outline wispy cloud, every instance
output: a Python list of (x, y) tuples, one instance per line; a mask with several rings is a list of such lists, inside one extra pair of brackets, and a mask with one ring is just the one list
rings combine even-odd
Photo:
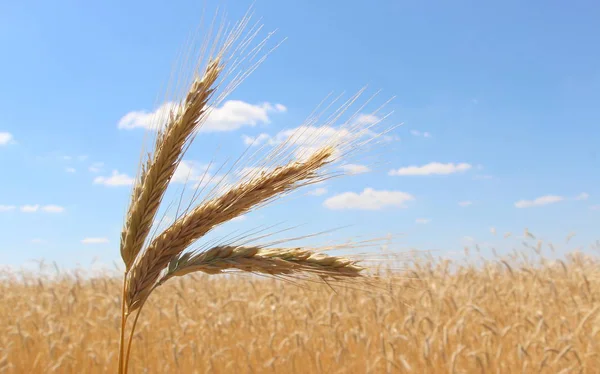
[(29, 213), (33, 213), (38, 211), (40, 207), (39, 203), (35, 205), (24, 205), (20, 207), (20, 209), (22, 212)]
[(0, 132), (0, 146), (2, 146), (10, 144), (14, 142), (14, 138), (12, 134), (8, 132)]
[(462, 207), (466, 207), (471, 205), (474, 203), (471, 201), (461, 201), (457, 204)]
[(255, 137), (253, 137), (246, 135), (242, 135), (242, 138), (245, 145), (259, 145), (264, 143), (270, 140), (271, 136), (265, 133), (262, 133)]
[(600, 205), (594, 205), (590, 206), (590, 209), (593, 210), (600, 210)]
[(405, 208), (407, 202), (414, 200), (414, 196), (404, 192), (399, 191), (377, 190), (370, 188), (365, 188), (361, 193), (347, 192), (330, 197), (324, 202), (324, 206), (330, 209), (335, 210), (351, 209), (360, 210), (379, 210), (388, 207)]
[(65, 172), (70, 173), (75, 173), (76, 171), (76, 169), (72, 167), (67, 167), (66, 169), (65, 167)]
[(61, 206), (57, 205), (46, 205), (42, 207), (41, 206), (41, 210), (45, 212), (52, 213), (61, 213), (65, 211), (65, 208)]
[(13, 211), (17, 208), (13, 205), (0, 205), (0, 212), (6, 212)]
[(522, 200), (518, 201), (514, 204), (516, 208), (525, 208), (542, 206), (559, 202), (564, 200), (564, 197), (555, 195), (545, 195), (532, 200)]
[[(273, 146), (285, 143), (292, 145), (298, 150), (297, 154), (305, 154), (325, 145), (333, 142), (344, 143), (348, 143), (354, 140), (358, 137), (362, 137), (366, 138), (378, 136), (378, 134), (370, 130), (366, 129), (358, 131), (351, 131), (345, 126), (319, 126), (304, 125), (293, 128), (285, 129), (273, 135), (264, 133), (254, 136), (243, 135), (242, 138), (246, 145), (260, 146), (266, 144)], [(360, 114), (352, 123), (352, 125), (356, 124), (360, 129), (361, 126), (366, 127), (381, 120), (379, 117), (369, 114)], [(397, 137), (390, 135), (385, 135), (378, 138), (380, 141), (389, 142), (397, 140)]]
[(337, 128), (330, 126), (324, 126), (320, 127), (314, 126), (298, 126), (300, 127), (282, 130), (273, 136), (266, 133), (262, 133), (255, 137), (243, 136), (244, 143), (259, 146), (265, 143), (272, 145), (277, 145), (286, 142), (300, 146), (319, 147), (329, 142), (333, 139), (350, 139), (353, 135), (349, 130), (342, 128)]
[(431, 219), (425, 218), (417, 218), (415, 221), (415, 223), (420, 224), (427, 224), (431, 222)]
[(588, 199), (590, 195), (587, 193), (583, 192), (581, 193), (574, 198), (576, 200), (586, 200)]
[(101, 244), (108, 243), (109, 241), (107, 238), (103, 237), (89, 237), (81, 240), (81, 243), (84, 244), (88, 245), (89, 244)]
[(112, 174), (108, 177), (100, 176), (96, 177), (93, 182), (94, 184), (98, 184), (107, 186), (111, 187), (124, 186), (128, 186), (133, 185), (134, 179), (126, 174), (120, 173), (116, 170), (113, 170)]
[(42, 239), (38, 238), (34, 238), (30, 240), (30, 243), (35, 244), (42, 244), (46, 243), (46, 241)]
[(143, 110), (139, 111), (131, 111), (124, 115), (118, 122), (118, 128), (130, 130), (130, 129), (141, 128), (153, 130), (157, 130), (163, 127), (169, 117), (169, 112), (177, 110), (178, 106), (175, 102), (166, 102), (153, 111), (149, 112)]
[(410, 131), (411, 135), (418, 137), (422, 137), (427, 138), (431, 137), (431, 134), (428, 132), (423, 132), (416, 130), (412, 130)]
[(104, 163), (102, 162), (96, 162), (89, 166), (88, 170), (93, 173), (97, 173), (101, 171), (104, 165)]
[(20, 207), (20, 211), (26, 213), (34, 213), (40, 211), (42, 211), (48, 213), (61, 213), (67, 210), (63, 207), (58, 205), (43, 205), (43, 206), (39, 204), (31, 204), (29, 205), (23, 205)]
[(309, 195), (316, 196), (321, 196), (327, 193), (328, 192), (327, 188), (320, 187), (308, 192)]
[(411, 166), (390, 170), (388, 174), (391, 176), (413, 176), (436, 175), (445, 175), (465, 172), (472, 168), (472, 165), (465, 163), (460, 163), (456, 164), (452, 163), (445, 163), (434, 162), (421, 166)]
[[(284, 105), (267, 103), (256, 105), (237, 100), (228, 100), (220, 107), (216, 108), (212, 108), (209, 116), (199, 130), (201, 132), (214, 132), (233, 131), (245, 126), (255, 126), (261, 123), (265, 124), (270, 123), (269, 115), (272, 113), (282, 113), (288, 111)], [(119, 120), (118, 129), (128, 129), (143, 128), (152, 130), (156, 130), (163, 127), (169, 117), (169, 112), (178, 110), (178, 105), (172, 102), (168, 102), (163, 104), (153, 112), (141, 111), (133, 111), (128, 113)]]
[(269, 113), (282, 113), (287, 111), (286, 107), (280, 104), (274, 104), (266, 103), (258, 105), (254, 105), (241, 101), (230, 100), (224, 103), (221, 108), (217, 108), (212, 111), (205, 124), (200, 128), (200, 132), (212, 132), (233, 131), (245, 126), (255, 126), (260, 123), (270, 123)]
[(340, 168), (350, 174), (355, 174), (353, 175), (359, 174), (366, 173), (370, 171), (370, 168), (365, 165), (355, 164), (348, 164), (340, 166)]
[(209, 165), (200, 163), (194, 161), (186, 160), (182, 160), (175, 171), (173, 175), (172, 181), (176, 183), (185, 183), (193, 181), (199, 181), (203, 179), (208, 179), (211, 177), (207, 173)]

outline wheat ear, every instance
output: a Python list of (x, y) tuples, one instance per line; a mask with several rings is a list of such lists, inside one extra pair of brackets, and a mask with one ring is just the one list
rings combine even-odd
[(155, 238), (132, 267), (128, 277), (128, 283), (126, 299), (129, 313), (137, 308), (148, 295), (162, 272), (174, 257), (180, 254), (191, 244), (216, 226), (243, 214), (261, 204), (303, 185), (313, 183), (319, 180), (320, 176), (317, 171), (332, 161), (333, 147), (323, 147), (311, 155), (307, 160), (292, 162), (268, 172), (264, 172), (230, 189), (222, 195), (206, 201), (179, 219)]
[(121, 235), (121, 254), (126, 267), (126, 272), (130, 269), (136, 257), (140, 251), (148, 235), (161, 201), (171, 179), (180, 161), (185, 148), (196, 129), (200, 126), (208, 108), (208, 103), (214, 91), (213, 87), (222, 69), (219, 57), (209, 63), (203, 76), (193, 82), (181, 108), (176, 109), (171, 112), (166, 127), (157, 136), (155, 154), (142, 166), (139, 179), (133, 191), (131, 203)]
[(214, 91), (213, 87), (222, 69), (219, 56), (208, 63), (204, 76), (195, 79), (182, 105), (171, 111), (165, 128), (158, 133), (154, 155), (148, 158), (141, 168), (139, 178), (133, 190), (130, 204), (121, 236), (120, 252), (125, 265), (125, 272), (123, 284), (119, 362), (119, 373), (126, 372), (127, 362), (123, 362), (124, 354), (124, 336), (127, 319), (125, 298), (128, 274), (148, 235), (160, 204), (170, 181), (193, 134), (205, 119), (208, 108), (208, 103)]
[(302, 272), (312, 274), (324, 278), (359, 277), (364, 268), (358, 265), (358, 261), (351, 260), (343, 257), (331, 256), (308, 249), (300, 248), (263, 248), (259, 246), (217, 246), (197, 254), (186, 253), (171, 261), (165, 274), (160, 280), (160, 284), (173, 277), (181, 276), (195, 272), (203, 272), (209, 274), (218, 274), (230, 270), (272, 275), (291, 275)]

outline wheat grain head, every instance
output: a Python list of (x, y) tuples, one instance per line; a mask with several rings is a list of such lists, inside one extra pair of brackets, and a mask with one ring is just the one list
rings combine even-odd
[(134, 311), (148, 295), (164, 269), (174, 257), (180, 254), (190, 245), (216, 226), (243, 214), (254, 208), (298, 187), (318, 181), (320, 177), (318, 170), (332, 161), (333, 149), (329, 147), (325, 147), (315, 153), (305, 161), (296, 161), (268, 172), (264, 172), (251, 178), (247, 181), (233, 187), (220, 196), (207, 200), (179, 219), (155, 238), (132, 267), (128, 277), (127, 294), (127, 304), (130, 311)]

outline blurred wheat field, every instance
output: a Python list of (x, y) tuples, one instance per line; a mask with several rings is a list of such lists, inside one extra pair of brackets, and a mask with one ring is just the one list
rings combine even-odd
[[(381, 277), (382, 289), (373, 287), (362, 290), (336, 287), (335, 291), (323, 284), (295, 284), (253, 276), (196, 276), (180, 278), (157, 290), (146, 306), (135, 335), (130, 370), (135, 373), (499, 373), (594, 373), (600, 371), (599, 344), (600, 271), (596, 259), (575, 253), (562, 260), (496, 259), (477, 264), (431, 259), (415, 261), (404, 271), (405, 277), (388, 274)], [(103, 373), (117, 370), (121, 279), (111, 277), (88, 279), (65, 276), (58, 280), (6, 273), (0, 284), (0, 373)]]

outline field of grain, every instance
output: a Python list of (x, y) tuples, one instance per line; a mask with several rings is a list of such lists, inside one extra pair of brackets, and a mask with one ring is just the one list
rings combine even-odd
[[(575, 252), (562, 260), (526, 259), (521, 254), (499, 259), (458, 261), (426, 259), (410, 262), (403, 271), (404, 276), (382, 275), (380, 284), (361, 287), (333, 287), (303, 282), (296, 284), (248, 275), (196, 275), (178, 278), (156, 290), (146, 305), (135, 334), (129, 371), (135, 373), (539, 373), (597, 372), (600, 365), (600, 270), (596, 259)], [(0, 284), (0, 373), (100, 373), (116, 371), (119, 344), (121, 279), (106, 277), (91, 279), (68, 277), (21, 275), (5, 273)]]

